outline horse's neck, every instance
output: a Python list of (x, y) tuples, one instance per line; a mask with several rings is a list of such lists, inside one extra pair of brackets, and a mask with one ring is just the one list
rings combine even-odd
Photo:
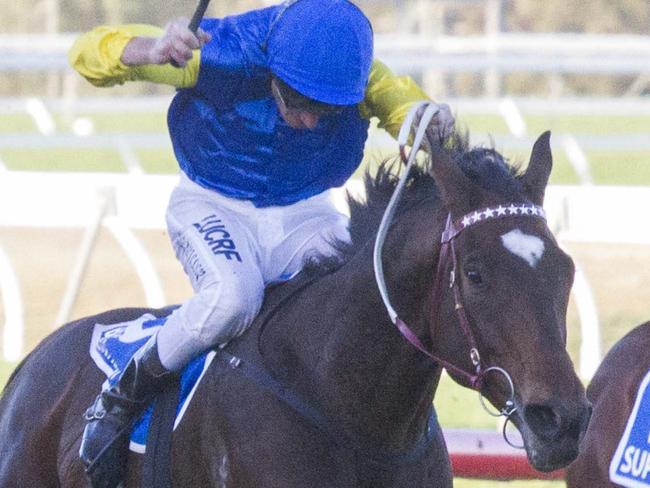
[[(439, 370), (403, 339), (390, 320), (379, 294), (370, 260), (367, 256), (357, 256), (335, 273), (321, 279), (304, 292), (300, 301), (309, 305), (286, 310), (270, 340), (267, 360), (271, 354), (272, 367), (320, 406), (328, 416), (334, 417), (337, 427), (394, 448), (403, 448), (414, 442), (421, 434), (429, 412), (432, 398), (439, 376)], [(394, 280), (414, 288), (413, 293), (400, 293), (400, 309), (412, 311), (415, 317), (422, 308), (422, 292), (414, 290), (419, 286), (413, 276), (397, 276)]]

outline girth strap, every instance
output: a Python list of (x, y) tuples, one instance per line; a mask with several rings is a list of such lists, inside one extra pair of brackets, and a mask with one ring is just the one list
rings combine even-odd
[(329, 438), (339, 449), (353, 451), (364, 458), (369, 462), (384, 466), (397, 466), (416, 461), (425, 453), (435, 440), (439, 428), (435, 411), (432, 406), (426, 429), (414, 448), (405, 452), (394, 452), (377, 446), (373, 443), (366, 440), (351, 438), (337, 433), (330, 427), (330, 423), (323, 414), (293, 391), (285, 387), (264, 369), (250, 362), (219, 349), (214, 361), (232, 370), (240, 372), (249, 379), (272, 394), (299, 414)]
[(161, 393), (156, 396), (153, 413), (147, 437), (142, 474), (142, 488), (172, 488), (171, 463), (171, 447), (176, 409), (179, 400), (180, 386), (180, 379), (174, 379)]

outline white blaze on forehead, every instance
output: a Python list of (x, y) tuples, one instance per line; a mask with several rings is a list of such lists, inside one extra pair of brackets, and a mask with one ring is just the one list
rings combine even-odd
[(502, 243), (507, 250), (525, 260), (531, 267), (535, 267), (538, 262), (541, 258), (544, 252), (544, 242), (538, 237), (531, 235), (525, 234), (519, 229), (515, 229), (501, 236)]

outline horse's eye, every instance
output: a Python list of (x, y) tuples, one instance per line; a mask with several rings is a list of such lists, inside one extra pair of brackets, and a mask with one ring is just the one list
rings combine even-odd
[(483, 278), (481, 274), (478, 270), (473, 269), (469, 269), (465, 271), (466, 278), (467, 277), (470, 281), (470, 282), (476, 285), (482, 285), (483, 283)]

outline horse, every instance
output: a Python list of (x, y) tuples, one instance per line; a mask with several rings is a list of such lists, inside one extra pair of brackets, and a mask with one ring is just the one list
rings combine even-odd
[(566, 470), (567, 487), (572, 488), (595, 488), (621, 486), (610, 481), (609, 470), (611, 462), (632, 411), (641, 382), (650, 369), (650, 321), (636, 327), (629, 332), (612, 347), (599, 366), (587, 389), (587, 396), (593, 404), (593, 415), (585, 436), (582, 449), (578, 457)]
[[(451, 487), (452, 471), (442, 432), (431, 406), (444, 365), (454, 380), (477, 391), (512, 421), (521, 432), (529, 461), (538, 471), (553, 471), (573, 461), (590, 417), (590, 406), (566, 349), (566, 315), (574, 271), (572, 259), (560, 249), (544, 218), (541, 207), (552, 164), (549, 131), (536, 139), (526, 171), (509, 162), (493, 148), (470, 146), (468, 135), (456, 134), (444, 144), (429, 135), (430, 155), (417, 161), (404, 181), (405, 189), (385, 237), (381, 258), (387, 293), (400, 318), (398, 329), (392, 322), (378, 289), (373, 262), (373, 247), (381, 218), (398, 183), (399, 163), (385, 162), (374, 176), (365, 175), (366, 199), (350, 199), (350, 241), (336, 243), (336, 255), (313, 260), (299, 277), (268, 291), (261, 313), (247, 333), (217, 352), (172, 438), (171, 475), (174, 486), (320, 488)], [(163, 317), (170, 310), (120, 309), (77, 320), (52, 333), (25, 358), (12, 375), (0, 400), (0, 486), (79, 487), (88, 486), (78, 452), (86, 408), (91, 404), (105, 378), (89, 357), (88, 348), (93, 326), (132, 320), (146, 312)], [(130, 452), (125, 487), (137, 486), (142, 466), (142, 455)]]

